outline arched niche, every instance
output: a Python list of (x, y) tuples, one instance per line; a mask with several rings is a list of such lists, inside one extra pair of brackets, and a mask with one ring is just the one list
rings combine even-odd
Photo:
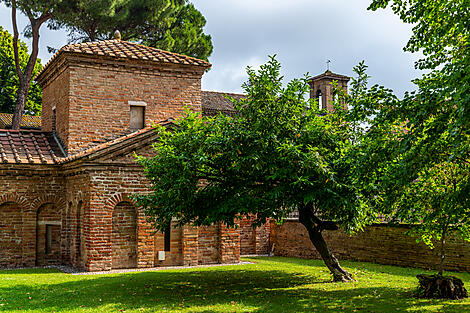
[(23, 225), (22, 210), (19, 204), (15, 202), (7, 202), (0, 205), (0, 267), (17, 267), (22, 265), (23, 239)]
[(55, 264), (59, 264), (61, 260), (61, 223), (61, 210), (53, 203), (45, 203), (38, 208), (36, 218), (36, 266), (42, 266)]
[(112, 234), (111, 238), (112, 250), (112, 269), (129, 268), (137, 268), (137, 211), (134, 205), (126, 200), (118, 203), (113, 209), (112, 220)]

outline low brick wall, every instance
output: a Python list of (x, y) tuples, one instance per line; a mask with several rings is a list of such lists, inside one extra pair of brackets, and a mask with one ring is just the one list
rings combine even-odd
[[(405, 233), (409, 228), (405, 226), (392, 226), (384, 224), (378, 224), (368, 227), (362, 232), (350, 236), (341, 231), (325, 231), (324, 236), (335, 256), (340, 259), (362, 261), (409, 267), (416, 267), (428, 269), (436, 269), (439, 263), (438, 250), (432, 250), (422, 243), (417, 243), (416, 239)], [(319, 259), (320, 256), (311, 243), (305, 227), (297, 221), (288, 221), (283, 225), (271, 224), (271, 240), (275, 256), (283, 256)], [(470, 243), (456, 237), (452, 237), (447, 240), (447, 247), (445, 267), (449, 270), (470, 272)]]

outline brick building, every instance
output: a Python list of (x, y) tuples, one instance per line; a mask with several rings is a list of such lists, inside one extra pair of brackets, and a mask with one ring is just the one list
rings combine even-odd
[[(140, 209), (135, 207), (128, 197), (130, 194), (148, 191), (148, 184), (139, 165), (135, 163), (133, 153), (148, 156), (152, 154), (151, 144), (156, 138), (152, 123), (171, 124), (167, 120), (181, 116), (185, 107), (209, 116), (219, 113), (234, 114), (231, 104), (222, 93), (201, 91), (201, 77), (210, 66), (208, 62), (120, 40), (108, 40), (99, 42), (68, 45), (58, 51), (36, 78), (43, 88), (43, 103), (41, 120), (24, 117), (21, 131), (7, 130), (11, 116), (1, 116), (0, 145), (0, 267), (39, 266), (57, 264), (65, 264), (91, 271), (128, 268), (239, 262), (240, 254), (264, 254), (268, 252), (269, 225), (253, 230), (249, 217), (241, 220), (239, 229), (230, 229), (221, 224), (205, 227), (192, 227), (172, 228), (164, 233), (153, 233)], [(312, 80), (313, 87), (318, 87), (318, 94), (330, 94), (326, 81), (331, 81), (330, 71)]]
[[(228, 229), (222, 225), (197, 228), (192, 227), (174, 228), (165, 233), (153, 234), (142, 213), (128, 198), (129, 194), (146, 191), (148, 185), (133, 157), (134, 152), (145, 155), (152, 154), (151, 143), (156, 139), (151, 124), (179, 116), (186, 106), (197, 112), (203, 112), (203, 97), (212, 99), (221, 95), (201, 92), (201, 77), (210, 64), (204, 61), (117, 40), (71, 45), (62, 48), (45, 67), (37, 78), (44, 91), (41, 125), (37, 130), (37, 121), (24, 117), (22, 131), (0, 130), (0, 155), (2, 163), (0, 170), (0, 267), (10, 267), (59, 264), (67, 264), (93, 271), (123, 268), (239, 262), (239, 230)], [(4, 129), (12, 118), (1, 115)], [(211, 102), (208, 112), (214, 114), (218, 106)]]

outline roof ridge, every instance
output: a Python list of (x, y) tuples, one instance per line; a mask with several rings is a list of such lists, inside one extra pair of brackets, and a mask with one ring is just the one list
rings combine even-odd
[(234, 95), (245, 96), (247, 95), (243, 93), (231, 92), (218, 91), (208, 90), (202, 90), (202, 92), (211, 93), (223, 94), (230, 95)]
[(59, 49), (45, 65), (41, 71), (36, 75), (36, 79), (42, 75), (59, 56), (60, 54), (67, 53), (72, 53), (97, 56), (108, 57), (119, 59), (124, 59), (141, 60), (159, 63), (180, 64), (184, 65), (201, 66), (207, 68), (211, 67), (211, 65), (208, 61), (185, 55), (178, 53), (167, 51), (157, 48), (144, 45), (140, 43), (113, 39), (108, 40), (97, 41), (69, 44), (64, 46)]
[(86, 149), (75, 154), (72, 154), (59, 160), (59, 163), (63, 163), (84, 157), (91, 154), (125, 141), (136, 137), (141, 134), (143, 134), (152, 130), (153, 130), (153, 126), (150, 126), (137, 131), (124, 136), (121, 136), (110, 141), (105, 142), (93, 147)]

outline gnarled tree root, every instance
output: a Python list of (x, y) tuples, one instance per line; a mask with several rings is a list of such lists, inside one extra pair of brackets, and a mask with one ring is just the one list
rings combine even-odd
[(458, 299), (468, 298), (468, 291), (464, 288), (464, 284), (461, 279), (451, 276), (429, 275), (421, 274), (417, 276), (419, 282), (418, 293), (418, 297), (427, 298)]

